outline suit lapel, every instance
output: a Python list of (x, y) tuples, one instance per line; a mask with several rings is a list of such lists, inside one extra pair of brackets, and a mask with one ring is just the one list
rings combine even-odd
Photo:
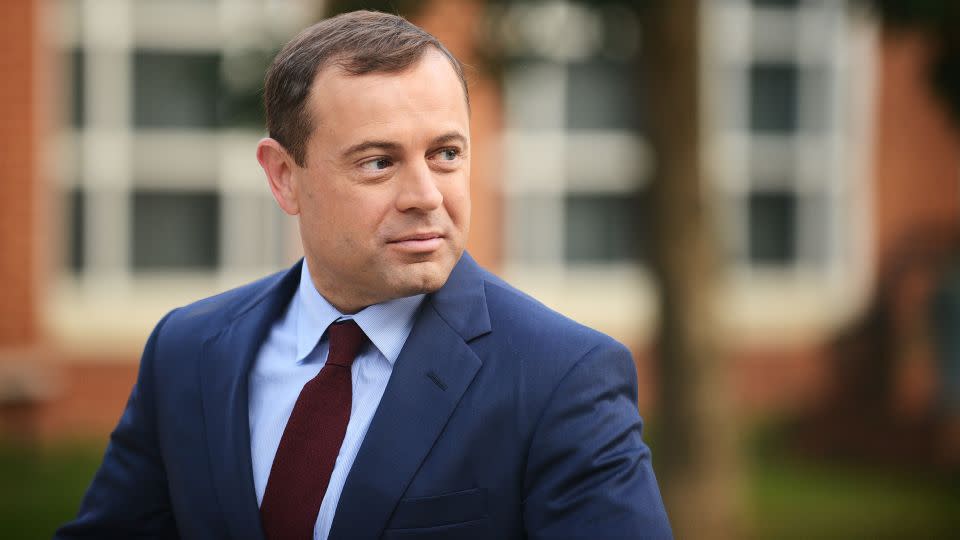
[[(429, 297), (395, 365), (393, 374), (343, 489), (329, 538), (378, 538), (397, 503), (482, 364), (466, 342), (490, 331), (481, 270), (465, 252), (444, 287)], [(200, 368), (204, 422), (213, 481), (232, 538), (264, 539), (253, 482), (250, 443), (248, 399), (249, 371), (271, 327), (289, 303), (299, 281), (300, 263), (280, 278), (263, 286), (265, 290), (238, 311), (238, 315), (224, 328), (205, 342)]]
[(274, 321), (278, 319), (289, 302), (299, 278), (301, 268), (298, 263), (284, 276), (265, 286), (265, 291), (245, 306), (238, 309), (238, 315), (220, 332), (205, 342), (200, 369), (203, 409), (210, 465), (220, 504), (232, 538), (263, 540), (263, 535), (252, 475), (248, 405), (248, 388), (249, 372), (255, 358)]
[(424, 459), (434, 444), (482, 363), (466, 342), (490, 330), (480, 270), (465, 253), (445, 286), (427, 300), (409, 337), (395, 364), (391, 378), (343, 489), (329, 539), (374, 538), (380, 537), (393, 510)]

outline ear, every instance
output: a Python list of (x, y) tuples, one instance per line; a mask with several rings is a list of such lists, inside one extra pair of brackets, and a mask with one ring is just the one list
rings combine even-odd
[(299, 214), (299, 192), (294, 176), (295, 171), (298, 167), (292, 157), (279, 142), (271, 138), (264, 138), (257, 144), (257, 158), (266, 175), (270, 189), (275, 199), (282, 210), (291, 216)]

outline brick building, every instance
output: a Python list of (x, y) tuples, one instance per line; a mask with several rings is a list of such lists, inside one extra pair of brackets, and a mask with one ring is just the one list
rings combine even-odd
[[(275, 208), (252, 151), (262, 132), (255, 104), (263, 69), (275, 47), (319, 15), (318, 2), (245, 0), (147, 2), (135, 0), (11, 0), (0, 18), (0, 117), (0, 247), (0, 434), (37, 438), (102, 436), (115, 424), (136, 373), (140, 349), (154, 322), (173, 307), (282, 268), (299, 256), (295, 227)], [(933, 51), (920, 35), (883, 33), (841, 3), (729, 0), (709, 3), (703, 13), (707, 165), (714, 179), (723, 250), (731, 269), (725, 304), (735, 355), (730, 371), (740, 402), (755, 412), (793, 409), (821, 398), (833, 381), (828, 344), (869, 310), (881, 277), (912, 238), (951, 237), (960, 230), (957, 135), (928, 85), (926, 69)], [(486, 10), (481, 1), (441, 2), (420, 21), (470, 65), (485, 65), (477, 28), (486, 28), (502, 59), (499, 83), (480, 66), (473, 72), (474, 212), (470, 249), (475, 257), (549, 305), (617, 337), (635, 350), (641, 381), (641, 408), (653, 404), (648, 351), (656, 317), (636, 216), (653, 163), (644, 136), (644, 114), (635, 97), (643, 80), (631, 70), (639, 50), (639, 22), (625, 7), (589, 8), (569, 1)], [(922, 369), (907, 373), (905, 395), (928, 384), (933, 375)], [(924, 295), (899, 306), (928, 302)]]

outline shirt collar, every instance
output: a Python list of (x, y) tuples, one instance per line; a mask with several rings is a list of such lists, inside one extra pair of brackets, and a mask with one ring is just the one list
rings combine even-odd
[(391, 365), (395, 362), (413, 326), (416, 313), (425, 296), (424, 294), (400, 298), (369, 306), (353, 315), (344, 315), (327, 301), (315, 288), (305, 259), (303, 261), (299, 286), (294, 301), (296, 305), (297, 347), (297, 362), (303, 362), (317, 345), (329, 325), (341, 318), (354, 319), (364, 332), (368, 338)]

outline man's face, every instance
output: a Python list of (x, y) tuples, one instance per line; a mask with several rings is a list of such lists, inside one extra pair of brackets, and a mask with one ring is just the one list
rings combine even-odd
[(308, 142), (305, 167), (293, 167), (291, 175), (305, 253), (316, 289), (343, 312), (354, 312), (366, 306), (395, 298), (434, 291), (443, 285), (462, 253), (469, 229), (469, 116), (461, 84), (448, 60), (435, 50), (428, 50), (416, 64), (403, 72), (349, 75), (334, 67), (322, 70), (316, 77), (306, 105), (315, 129)]

